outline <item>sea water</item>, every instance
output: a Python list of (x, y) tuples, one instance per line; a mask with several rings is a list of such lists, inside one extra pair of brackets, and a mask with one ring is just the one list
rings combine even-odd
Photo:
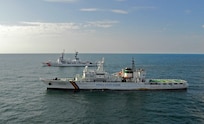
[[(47, 90), (45, 85), (39, 80), (41, 78), (72, 77), (79, 73), (80, 75), (82, 73), (83, 67), (42, 67), (42, 62), (49, 60), (55, 60), (60, 56), (57, 54), (0, 54), (0, 124), (35, 124), (39, 123), (48, 124), (57, 124), (55, 123), (66, 124), (71, 123), (78, 124), (82, 123), (93, 124), (113, 124), (111, 123), (123, 124), (154, 123), (159, 124), (192, 123), (200, 124), (204, 122), (204, 55), (200, 54), (80, 54), (79, 57), (83, 60), (99, 61), (103, 56), (105, 59), (104, 69), (108, 72), (112, 73), (120, 71), (121, 68), (127, 67), (131, 67), (132, 57), (135, 61), (136, 68), (144, 68), (147, 73), (147, 78), (164, 78), (183, 79), (189, 82), (189, 88), (185, 91), (81, 91), (77, 92), (57, 90)], [(73, 54), (66, 54), (64, 58), (73, 58)]]

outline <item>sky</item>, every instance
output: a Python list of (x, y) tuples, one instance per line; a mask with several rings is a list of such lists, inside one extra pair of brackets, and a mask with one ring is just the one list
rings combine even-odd
[(75, 51), (79, 51), (79, 53), (153, 53), (204, 54), (204, 0), (0, 0), (0, 54), (9, 53), (61, 53), (63, 49), (67, 53), (74, 53)]

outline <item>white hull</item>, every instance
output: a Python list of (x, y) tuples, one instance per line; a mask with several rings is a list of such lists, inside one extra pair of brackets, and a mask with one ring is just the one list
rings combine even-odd
[(153, 84), (149, 82), (110, 82), (74, 82), (67, 78), (68, 79), (49, 80), (51, 79), (41, 79), (46, 85), (48, 90), (49, 89), (58, 89), (77, 90), (182, 90), (187, 89), (188, 85), (185, 80), (179, 80), (179, 82), (171, 82), (172, 78), (171, 80), (167, 79), (166, 80), (166, 81), (169, 80), (169, 82), (157, 82), (159, 83), (155, 82)]
[(51, 62), (53, 63), (45, 63), (47, 62), (43, 63), (43, 66), (47, 66), (58, 67), (83, 67), (87, 66), (92, 67), (96, 67), (97, 65), (97, 63), (87, 64), (82, 63), (70, 64), (65, 64), (57, 63)]

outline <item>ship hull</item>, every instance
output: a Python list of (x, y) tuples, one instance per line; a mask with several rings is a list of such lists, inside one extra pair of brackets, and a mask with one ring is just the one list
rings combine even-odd
[(171, 82), (161, 83), (155, 83), (154, 81), (154, 84), (147, 82), (109, 82), (76, 82), (68, 80), (69, 79), (57, 80), (41, 79), (47, 87), (47, 89), (54, 89), (73, 90), (124, 90), (128, 91), (137, 90), (186, 90), (188, 86), (186, 82), (180, 83)]
[(94, 63), (92, 64), (83, 64), (79, 63), (75, 64), (66, 64), (52, 63), (45, 63), (47, 62), (43, 63), (43, 66), (46, 67), (47, 66), (48, 67), (52, 66), (53, 67), (83, 67), (87, 66), (91, 67), (95, 67), (98, 65)]

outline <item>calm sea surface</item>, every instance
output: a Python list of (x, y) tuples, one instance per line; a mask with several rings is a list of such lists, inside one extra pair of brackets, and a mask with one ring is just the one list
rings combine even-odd
[[(95, 61), (100, 60), (103, 56), (105, 59), (105, 70), (111, 73), (118, 71), (122, 68), (129, 66), (131, 67), (131, 63), (132, 57), (134, 57), (137, 68), (144, 68), (147, 73), (147, 78), (177, 78), (187, 80), (189, 84), (189, 87), (187, 91), (82, 91), (78, 92), (55, 90), (47, 90), (44, 84), (38, 79), (41, 77), (49, 78), (60, 77), (71, 77), (78, 73), (81, 75), (83, 68), (77, 67), (42, 67), (41, 62), (48, 60), (56, 60), (59, 55), (55, 54), (0, 54), (0, 124), (37, 124), (41, 123), (46, 124), (57, 124), (55, 123), (66, 124), (71, 123), (78, 124), (82, 123), (93, 124), (141, 124), (145, 123), (166, 124), (195, 124), (204, 124), (204, 55), (190, 54), (136, 54), (79, 54), (79, 57), (83, 60), (90, 60)], [(65, 58), (72, 58), (75, 56), (71, 54), (66, 54)]]

